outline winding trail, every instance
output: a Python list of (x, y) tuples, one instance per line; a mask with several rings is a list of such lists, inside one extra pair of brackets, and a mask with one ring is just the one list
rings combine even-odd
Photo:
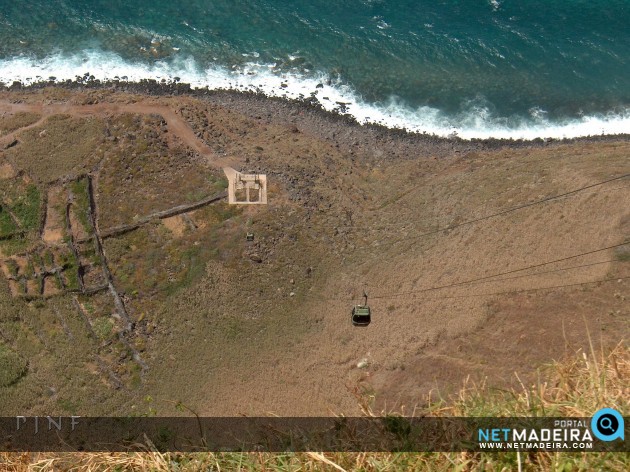
[(0, 138), (0, 150), (15, 139), (22, 132), (41, 125), (48, 117), (58, 114), (68, 114), (72, 116), (94, 116), (113, 115), (122, 113), (147, 114), (156, 114), (162, 116), (166, 122), (170, 133), (178, 137), (186, 145), (207, 159), (210, 165), (219, 168), (236, 166), (235, 159), (217, 155), (201, 140), (197, 137), (194, 131), (188, 123), (169, 106), (137, 103), (132, 104), (104, 103), (89, 105), (59, 104), (35, 104), (15, 103), (5, 100), (0, 100), (0, 112), (16, 113), (21, 112), (33, 112), (43, 115), (37, 122), (14, 131)]

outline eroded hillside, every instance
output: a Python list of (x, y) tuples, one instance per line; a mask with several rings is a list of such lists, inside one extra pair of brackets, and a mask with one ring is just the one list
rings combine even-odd
[[(525, 377), (541, 364), (587, 344), (588, 333), (596, 344), (614, 345), (628, 336), (629, 295), (630, 179), (620, 177), (630, 173), (630, 144), (623, 140), (514, 144), (452, 142), (357, 126), (295, 104), (231, 94), (215, 94), (204, 98), (143, 96), (110, 91), (45, 90), (0, 93), (0, 394), (5, 414), (173, 414), (178, 401), (206, 415), (267, 414), (303, 415), (358, 412), (356, 395), (373, 396), (377, 408), (423, 402), (428, 392), (458, 390), (467, 375), (501, 385), (511, 381), (514, 370)], [(226, 183), (220, 167), (227, 165), (269, 176), (269, 206), (229, 206), (223, 197)], [(349, 311), (366, 289), (374, 317), (368, 328), (352, 327)]]

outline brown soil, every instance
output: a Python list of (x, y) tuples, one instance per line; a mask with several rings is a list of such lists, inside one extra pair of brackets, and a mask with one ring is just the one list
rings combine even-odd
[(17, 282), (13, 280), (9, 280), (8, 283), (11, 296), (15, 298), (16, 297), (20, 296), (21, 292), (20, 285), (19, 287), (18, 282)]
[(40, 296), (40, 288), (39, 281), (35, 279), (29, 279), (27, 282), (27, 295), (29, 296), (33, 296), (37, 297)]
[(70, 214), (70, 226), (73, 237), (75, 241), (80, 240), (86, 239), (89, 235), (84, 226), (78, 218), (73, 210), (73, 207), (71, 207)]
[(91, 289), (101, 287), (105, 284), (105, 280), (102, 273), (102, 268), (99, 266), (94, 266), (92, 267), (86, 267), (86, 271), (84, 275), (84, 283), (87, 290)]
[[(5, 278), (9, 279), (12, 275), (8, 267), (4, 261), (2, 260), (0, 260), (0, 268), (5, 276)], [(0, 257), (2, 256), (0, 253)]]
[(13, 258), (16, 263), (18, 267), (18, 276), (24, 275), (28, 266), (28, 258), (23, 256), (18, 256)]
[(44, 105), (40, 103), (31, 104), (2, 101), (0, 105), (0, 111), (12, 113), (18, 112), (33, 112), (42, 114), (42, 118), (35, 123), (3, 137), (0, 141), (0, 145), (13, 139), (17, 134), (38, 126), (49, 116), (61, 114), (67, 114), (73, 116), (108, 115), (126, 113), (149, 114), (156, 114), (162, 116), (166, 121), (170, 131), (189, 147), (208, 159), (209, 163), (219, 168), (235, 165), (235, 160), (217, 156), (206, 144), (199, 140), (188, 123), (169, 107), (147, 103), (122, 104), (116, 103), (102, 103), (95, 105), (82, 105), (54, 104)]
[(44, 283), (43, 296), (45, 297), (49, 297), (57, 295), (62, 292), (58, 289), (58, 288), (53, 276), (49, 276), (44, 279)]
[(3, 163), (5, 164), (0, 164), (0, 179), (9, 179), (15, 177), (16, 173), (12, 165), (8, 163)]
[(163, 219), (162, 221), (164, 225), (168, 230), (172, 232), (175, 237), (181, 237), (184, 233), (187, 227), (187, 226), (182, 215), (178, 215), (173, 217)]
[(371, 388), (380, 393), (376, 407), (380, 409), (396, 409), (402, 405), (411, 406), (429, 400), (445, 399), (458, 392), (464, 378), (476, 383), (487, 382), (494, 386), (516, 385), (519, 379), (527, 386), (537, 380), (530, 367), (549, 363), (552, 359), (559, 360), (579, 349), (590, 354), (589, 335), (597, 351), (603, 344), (610, 348), (618, 336), (627, 332), (628, 304), (613, 295), (621, 291), (628, 293), (627, 280), (586, 289), (565, 289), (563, 293), (543, 292), (532, 294), (519, 294), (498, 300), (490, 305), (488, 317), (475, 329), (454, 337), (442, 336), (420, 353), (412, 356), (392, 369), (374, 373), (369, 383)]
[(59, 186), (49, 188), (48, 193), (48, 202), (46, 218), (46, 222), (42, 237), (43, 241), (49, 244), (58, 244), (62, 242), (65, 232), (64, 226), (65, 224), (65, 216), (61, 213), (65, 207), (65, 192), (63, 187)]
[[(45, 119), (65, 112), (75, 119), (98, 115), (100, 125), (92, 128), (95, 156), (87, 169), (71, 160), (61, 163), (74, 173), (89, 171), (94, 177), (99, 227), (103, 229), (208, 195), (209, 185), (200, 190), (209, 168), (230, 165), (240, 170), (265, 173), (270, 180), (269, 205), (244, 209), (218, 203), (107, 239), (103, 246), (116, 286), (135, 325), (130, 337), (150, 368), (140, 376), (130, 352), (115, 339), (106, 355), (108, 368), (124, 379), (125, 387), (114, 392), (94, 390), (104, 401), (82, 407), (93, 415), (95, 407), (123, 413), (150, 395), (160, 414), (169, 414), (178, 400), (204, 415), (266, 414), (295, 415), (358, 414), (356, 392), (374, 396), (375, 409), (423, 403), (429, 395), (446, 395), (458, 389), (466, 377), (501, 387), (515, 382), (515, 370), (525, 384), (535, 381), (535, 368), (570, 351), (589, 347), (589, 333), (595, 350), (627, 340), (630, 291), (630, 262), (610, 249), (523, 271), (519, 269), (619, 244), (630, 237), (630, 185), (626, 179), (475, 223), (456, 225), (630, 172), (630, 143), (623, 139), (536, 143), (457, 142), (357, 126), (301, 106), (257, 97), (218, 93), (201, 100), (188, 97), (149, 97), (102, 91), (67, 93), (65, 101), (45, 105), (40, 95), (0, 93), (0, 112), (38, 112)], [(366, 288), (373, 317), (367, 329), (351, 326), (349, 312)], [(65, 367), (63, 355), (53, 367), (48, 352), (34, 359), (47, 382)], [(45, 239), (58, 242), (59, 215), (50, 213), (56, 196), (51, 189)], [(34, 183), (52, 183), (53, 170), (32, 165)], [(59, 393), (86, 402), (78, 373), (76, 383)], [(80, 301), (94, 319), (104, 314), (92, 297)], [(136, 117), (159, 114), (167, 124), (154, 129)], [(50, 302), (79, 317), (72, 304), (59, 297)], [(39, 316), (24, 308), (32, 327), (46, 318), (46, 306)], [(509, 276), (465, 284), (467, 280), (513, 271)], [(20, 162), (23, 142), (11, 149), (13, 165)], [(84, 357), (93, 360), (94, 347), (85, 342)], [(43, 121), (29, 131), (39, 137)], [(254, 241), (244, 240), (247, 232), (255, 233)]]

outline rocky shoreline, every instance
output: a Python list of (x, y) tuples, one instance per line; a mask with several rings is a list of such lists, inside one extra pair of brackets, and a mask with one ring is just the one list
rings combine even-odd
[(426, 133), (419, 133), (397, 128), (391, 128), (378, 124), (361, 124), (351, 115), (343, 112), (342, 104), (334, 111), (326, 110), (312, 98), (296, 99), (268, 96), (260, 92), (237, 90), (214, 90), (206, 88), (194, 88), (177, 80), (171, 81), (147, 79), (136, 82), (118, 80), (101, 81), (86, 73), (83, 77), (61, 82), (50, 80), (24, 84), (16, 81), (9, 85), (0, 82), (0, 90), (12, 92), (36, 91), (52, 87), (80, 92), (99, 91), (145, 95), (153, 97), (166, 97), (187, 96), (208, 101), (256, 119), (297, 127), (300, 131), (305, 130), (333, 142), (341, 149), (351, 154), (373, 154), (377, 159), (418, 157), (418, 152), (435, 157), (444, 157), (448, 155), (504, 148), (536, 148), (568, 144), (619, 141), (630, 141), (630, 133), (614, 135), (596, 135), (574, 138), (555, 139), (551, 138), (529, 140), (521, 139), (464, 139), (456, 136), (444, 137)]

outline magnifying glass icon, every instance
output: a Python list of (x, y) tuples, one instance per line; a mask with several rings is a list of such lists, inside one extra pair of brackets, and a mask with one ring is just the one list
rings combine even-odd
[(604, 417), (605, 418), (601, 418), (599, 423), (600, 429), (604, 429), (612, 431), (614, 434), (614, 428), (613, 430), (612, 422), (610, 418)]

